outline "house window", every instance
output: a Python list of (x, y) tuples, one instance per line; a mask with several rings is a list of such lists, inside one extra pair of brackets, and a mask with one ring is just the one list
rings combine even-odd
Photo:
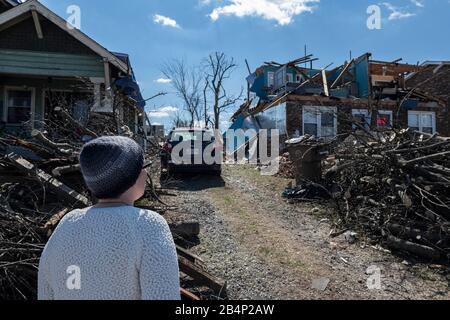
[(295, 82), (293, 80), (293, 75), (291, 73), (287, 73), (286, 78), (287, 83), (291, 83)]
[(274, 86), (275, 80), (275, 73), (273, 72), (268, 72), (268, 78), (267, 83), (268, 87), (270, 87)]
[(296, 74), (296, 77), (295, 82), (297, 83), (301, 83), (302, 81), (302, 75), (298, 74)]
[(352, 119), (353, 123), (352, 126), (354, 130), (356, 130), (360, 128), (357, 124), (361, 125), (362, 126), (366, 129), (368, 130), (370, 128), (371, 120), (371, 115), (368, 109), (353, 109), (352, 112)]
[(392, 128), (393, 122), (393, 112), (391, 111), (382, 110), (378, 111), (377, 123), (377, 127), (380, 129), (383, 129)]
[(44, 96), (45, 112), (46, 118), (50, 118), (53, 113), (54, 107), (60, 107), (66, 109), (70, 113), (73, 118), (82, 124), (86, 124), (88, 120), (90, 109), (90, 107), (93, 103), (93, 97), (91, 93), (87, 92), (78, 92), (59, 90), (44, 90)]
[(34, 89), (6, 89), (5, 117), (6, 122), (10, 124), (21, 124), (30, 120), (34, 103)]
[(408, 111), (408, 125), (411, 129), (422, 132), (432, 134), (436, 133), (436, 116), (435, 112), (428, 112), (412, 111)]
[(337, 133), (337, 116), (336, 118), (337, 109), (334, 107), (303, 107), (303, 129), (304, 135), (309, 134), (318, 137), (335, 137)]

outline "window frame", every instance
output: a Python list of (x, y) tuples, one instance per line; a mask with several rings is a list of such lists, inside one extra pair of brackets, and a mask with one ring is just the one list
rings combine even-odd
[[(366, 129), (370, 130), (371, 125), (372, 115), (369, 109), (352, 109), (352, 118), (353, 118), (358, 115), (364, 115), (366, 120), (366, 124), (365, 125)], [(355, 131), (355, 129), (359, 129), (353, 124), (352, 123), (352, 127)]]
[(424, 115), (431, 115), (432, 117), (432, 129), (433, 133), (431, 134), (435, 134), (437, 132), (436, 113), (437, 112), (431, 111), (413, 111), (409, 110), (407, 115), (408, 117), (408, 128), (411, 128), (409, 116), (411, 115), (415, 115), (419, 116), (419, 130), (420, 132), (424, 132), (423, 129), (424, 128), (423, 125), (422, 118), (420, 118)]
[(286, 75), (286, 83), (294, 83), (294, 77), (292, 73), (287, 72)]
[(31, 92), (30, 118), (32, 129), (34, 129), (35, 121), (36, 94), (36, 87), (20, 86), (4, 86), (4, 93), (3, 114), (2, 121), (6, 123), (9, 126), (18, 126), (16, 127), (22, 126), (22, 123), (14, 123), (8, 122), (9, 107), (9, 91), (18, 91)]
[(336, 115), (337, 113), (337, 107), (329, 106), (303, 106), (302, 111), (302, 131), (304, 136), (305, 134), (305, 114), (309, 112), (311, 112), (316, 113), (317, 137), (320, 138), (335, 138), (337, 135), (338, 129), (338, 125), (337, 116), (334, 116), (333, 123), (333, 135), (331, 136), (322, 136), (322, 113), (328, 112), (332, 111), (331, 112)]
[[(393, 111), (391, 110), (378, 110), (377, 115), (377, 119), (376, 126), (377, 124), (377, 129), (388, 129), (393, 128), (394, 124)], [(387, 126), (381, 126), (378, 124), (378, 120), (380, 115), (389, 115), (391, 120), (391, 123)]]
[(268, 71), (267, 74), (267, 87), (273, 87), (275, 84), (275, 72), (273, 71)]

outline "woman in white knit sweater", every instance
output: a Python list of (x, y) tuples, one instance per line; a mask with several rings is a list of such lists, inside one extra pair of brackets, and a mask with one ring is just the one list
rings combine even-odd
[(92, 193), (99, 201), (96, 206), (80, 210), (75, 210), (64, 217), (47, 244), (40, 260), (38, 283), (38, 295), (40, 300), (180, 300), (179, 273), (176, 250), (172, 236), (166, 221), (157, 213), (133, 207), (134, 202), (144, 194), (147, 175), (144, 166), (144, 154), (142, 148), (133, 140), (122, 137), (104, 137), (92, 141), (85, 145), (80, 155), (80, 163), (85, 181)]

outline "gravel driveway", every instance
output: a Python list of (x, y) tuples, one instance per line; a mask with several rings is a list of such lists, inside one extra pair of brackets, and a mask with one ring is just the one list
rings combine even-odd
[(290, 181), (282, 178), (262, 176), (256, 168), (249, 166), (225, 166), (222, 178), (207, 176), (182, 177), (175, 185), (172, 196), (164, 196), (165, 201), (177, 208), (166, 215), (169, 222), (184, 221), (199, 221), (201, 225), (200, 243), (190, 250), (202, 257), (212, 274), (227, 280), (229, 299), (450, 299), (448, 286), (450, 277), (447, 269), (441, 266), (428, 266), (404, 260), (384, 250), (365, 243), (364, 238), (352, 244), (344, 235), (334, 238), (329, 237), (331, 228), (327, 218), (333, 211), (327, 203), (289, 204), (280, 195)]

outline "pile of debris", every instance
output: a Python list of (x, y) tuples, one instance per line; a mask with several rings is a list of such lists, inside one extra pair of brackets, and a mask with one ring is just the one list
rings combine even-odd
[(294, 170), (294, 166), (292, 161), (290, 158), (290, 154), (287, 152), (280, 157), (278, 176), (288, 179), (294, 179), (295, 177)]
[[(62, 218), (73, 209), (87, 207), (95, 202), (85, 186), (78, 161), (78, 157), (83, 144), (90, 139), (107, 134), (127, 134), (126, 126), (115, 127), (115, 121), (111, 122), (114, 126), (100, 125), (105, 120), (102, 115), (98, 115), (100, 122), (92, 120), (90, 128), (82, 126), (65, 111), (61, 109), (57, 121), (46, 121), (45, 127), (40, 130), (33, 130), (30, 137), (24, 138), (3, 134), (0, 138), (0, 300), (32, 300), (37, 298), (37, 276), (39, 259), (46, 242)], [(193, 286), (182, 285), (190, 290), (181, 289), (183, 297), (190, 300), (200, 298), (190, 293), (192, 286), (209, 288), (212, 297), (225, 297), (225, 282), (207, 273), (201, 259), (182, 247), (178, 246), (179, 263), (183, 278), (189, 278)], [(150, 175), (149, 186), (144, 197), (146, 206), (141, 208), (155, 210), (163, 215), (167, 206), (160, 201)], [(176, 239), (198, 235), (199, 227), (193, 224), (170, 226)], [(153, 150), (147, 154), (153, 157), (158, 156), (158, 151)]]
[(336, 160), (335, 165), (326, 171), (324, 177), (324, 185), (336, 201), (338, 214), (335, 222), (344, 230), (352, 230), (370, 235), (372, 239), (382, 242), (390, 248), (429, 260), (440, 261), (450, 261), (450, 138), (407, 130), (398, 131), (393, 130), (382, 133), (373, 133), (367, 132), (350, 135), (344, 143), (337, 144), (332, 151)]

